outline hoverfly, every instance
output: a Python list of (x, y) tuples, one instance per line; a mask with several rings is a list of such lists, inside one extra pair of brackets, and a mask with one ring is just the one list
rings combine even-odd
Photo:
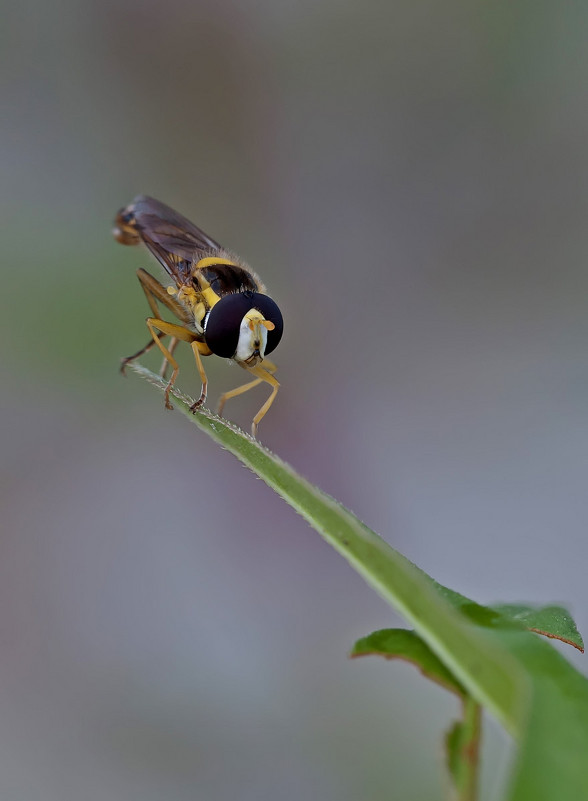
[[(264, 285), (248, 266), (180, 214), (164, 204), (148, 196), (140, 195), (117, 214), (113, 235), (121, 244), (134, 245), (142, 242), (157, 259), (169, 276), (168, 285), (164, 285), (144, 269), (139, 269), (137, 274), (153, 316), (145, 320), (152, 338), (140, 351), (122, 360), (121, 369), (156, 345), (164, 356), (163, 376), (169, 363), (173, 369), (164, 394), (166, 408), (171, 409), (170, 395), (179, 371), (179, 366), (173, 355), (177, 342), (182, 341), (190, 343), (202, 383), (200, 398), (190, 407), (193, 412), (206, 401), (208, 383), (201, 357), (213, 354), (233, 360), (252, 375), (255, 379), (221, 395), (217, 412), (221, 415), (226, 401), (264, 382), (270, 385), (273, 391), (253, 419), (252, 434), (256, 436), (258, 425), (274, 401), (280, 385), (274, 376), (276, 366), (264, 358), (279, 344), (283, 330), (282, 314), (274, 301), (266, 294)], [(161, 319), (157, 302), (162, 304), (178, 319), (179, 325)], [(168, 348), (161, 340), (166, 336), (172, 337)]]

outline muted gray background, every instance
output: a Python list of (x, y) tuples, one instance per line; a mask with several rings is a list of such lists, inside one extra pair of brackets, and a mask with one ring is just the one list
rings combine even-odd
[[(147, 307), (133, 271), (151, 260), (110, 240), (111, 217), (138, 192), (153, 194), (185, 214), (256, 267), (285, 313), (285, 336), (276, 355), (283, 389), (259, 431), (266, 444), (348, 506), (436, 579), (480, 601), (566, 602), (587, 633), (588, 302), (587, 6), (532, 2), (201, 2), (28, 2), (2, 11), (1, 267), (2, 271), (2, 530), (0, 549), (0, 794), (11, 801), (210, 799), (433, 800), (443, 798), (441, 738), (458, 705), (408, 666), (345, 658), (356, 637), (401, 622), (309, 528), (262, 484), (200, 434), (137, 378), (120, 379), (117, 361), (145, 343)], [(490, 721), (486, 739), (484, 798), (499, 798), (509, 743)], [(209, 360), (212, 398), (241, 380), (240, 370)], [(245, 426), (263, 399), (263, 393), (231, 402), (228, 415)], [(188, 393), (198, 390), (189, 352), (178, 384)], [(567, 653), (585, 673), (585, 658)]]

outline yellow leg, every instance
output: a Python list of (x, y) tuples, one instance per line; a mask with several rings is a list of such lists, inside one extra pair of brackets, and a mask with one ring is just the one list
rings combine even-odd
[(174, 409), (169, 399), (170, 392), (173, 387), (179, 371), (179, 366), (172, 354), (161, 341), (158, 335), (157, 331), (171, 336), (175, 339), (192, 343), (195, 335), (190, 331), (182, 326), (169, 323), (165, 321), (153, 318), (147, 318), (146, 323), (155, 343), (162, 353), (165, 359), (173, 368), (172, 374), (164, 392), (165, 403), (166, 409)]
[[(225, 393), (220, 397), (217, 409), (218, 416), (222, 417), (224, 408), (226, 401), (230, 399), (246, 392), (262, 383), (266, 379), (261, 377), (255, 379), (255, 380)], [(268, 373), (272, 374), (277, 370), (277, 366), (272, 362), (268, 360), (263, 360), (264, 368)]]
[(183, 323), (189, 322), (190, 316), (184, 307), (168, 293), (166, 288), (156, 279), (144, 269), (138, 269), (137, 275), (145, 294), (154, 318), (159, 318), (159, 312), (156, 301), (160, 302), (167, 308)]
[(221, 397), (218, 404), (217, 411), (218, 416), (222, 417), (224, 408), (226, 401), (244, 393), (262, 383), (264, 379), (258, 378), (253, 381), (232, 390), (224, 393)]
[(276, 371), (277, 369), (277, 365), (271, 361), (267, 359), (264, 359), (263, 364), (263, 368), (261, 369), (264, 369), (269, 373), (273, 375)]
[[(160, 369), (159, 374), (162, 379), (165, 379), (167, 371), (168, 366), (168, 362), (166, 358), (164, 358)], [(175, 337), (172, 337), (168, 349), (172, 356), (174, 352), (179, 340)], [(151, 344), (155, 344), (152, 340)], [(162, 336), (166, 336), (163, 333)]]
[(238, 396), (257, 386), (263, 382), (267, 383), (273, 388), (272, 392), (267, 400), (255, 416), (252, 423), (252, 434), (256, 438), (258, 424), (265, 415), (271, 406), (277, 394), (280, 385), (273, 375), (277, 368), (273, 363), (266, 360), (263, 367), (259, 365), (255, 367), (245, 367), (252, 375), (256, 376), (255, 380), (234, 389), (223, 394), (220, 399), (218, 407), (218, 414), (222, 417), (222, 411), (227, 400)]
[(193, 413), (206, 401), (208, 383), (206, 374), (201, 359), (201, 354), (206, 355), (210, 355), (210, 350), (205, 344), (198, 341), (193, 341), (191, 345), (195, 358), (197, 367), (202, 383), (201, 393), (200, 398), (189, 408)]
[[(154, 319), (160, 319), (157, 301), (161, 302), (164, 306), (170, 310), (181, 322), (186, 323), (189, 319), (185, 309), (173, 298), (169, 294), (163, 285), (156, 279), (143, 269), (138, 269), (137, 275), (140, 282), (150, 308)], [(156, 344), (155, 340), (152, 338), (145, 346), (131, 356), (122, 359), (120, 371), (124, 374), (127, 365), (147, 352)], [(163, 363), (160, 374), (164, 377), (167, 368), (167, 364)], [(172, 354), (175, 347), (170, 345), (169, 350)]]
[(255, 416), (252, 422), (252, 433), (253, 437), (257, 438), (257, 429), (260, 421), (265, 415), (273, 403), (277, 394), (280, 385), (276, 378), (267, 370), (260, 366), (253, 368), (248, 368), (251, 373), (259, 375), (259, 378), (267, 383), (273, 388), (269, 397)]
[[(142, 348), (131, 356), (122, 358), (121, 361), (120, 371), (124, 376), (126, 373), (126, 368), (128, 364), (134, 361), (141, 356), (149, 351), (155, 345), (155, 341), (152, 337), (147, 344)], [(162, 370), (167, 367), (167, 363), (164, 359), (164, 365), (162, 365)], [(170, 346), (170, 351), (174, 352), (173, 350)], [(160, 370), (160, 374), (163, 378), (162, 372)]]

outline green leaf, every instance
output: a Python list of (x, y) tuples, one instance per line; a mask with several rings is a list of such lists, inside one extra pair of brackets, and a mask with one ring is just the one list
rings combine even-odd
[(463, 687), (423, 640), (413, 631), (402, 629), (386, 629), (374, 632), (368, 636), (357, 641), (352, 650), (350, 656), (354, 658), (369, 655), (378, 655), (388, 659), (401, 659), (415, 665), (425, 676), (448, 690), (457, 694), (461, 698), (466, 694)]
[[(584, 766), (588, 751), (588, 682), (549, 643), (522, 629), (520, 622), (471, 601), (439, 585), (389, 545), (340, 504), (298, 475), (292, 468), (234, 425), (201, 408), (194, 416), (189, 410), (192, 400), (174, 390), (177, 406), (190, 420), (249, 467), (305, 518), (385, 600), (403, 614), (434, 653), (474, 699), (488, 708), (522, 743), (511, 798), (515, 801), (575, 801), (588, 797), (588, 771)], [(133, 369), (162, 390), (165, 382), (141, 366), (134, 363)]]
[(514, 786), (510, 798), (519, 801), (575, 801), (588, 798), (588, 769), (586, 763), (588, 752), (588, 681), (548, 642), (529, 632), (497, 631), (495, 635), (525, 669), (531, 679), (532, 699), (515, 770)]
[(487, 627), (507, 627), (509, 622), (514, 626), (526, 629), (550, 638), (558, 639), (577, 648), (583, 652), (584, 648), (583, 640), (570, 613), (564, 607), (551, 605), (544, 607), (536, 607), (524, 604), (495, 604), (490, 607), (482, 606), (461, 594), (442, 585), (435, 583), (438, 590), (442, 596), (471, 620), (479, 625)]
[(521, 604), (498, 604), (491, 608), (514, 621), (519, 622), (528, 629), (544, 636), (557, 639), (573, 646), (584, 653), (584, 643), (571, 615), (564, 607), (556, 606), (535, 607)]
[(463, 719), (455, 722), (447, 734), (445, 739), (448, 770), (453, 787), (452, 797), (459, 801), (474, 801), (476, 794), (479, 763), (480, 717), (480, 707), (465, 691), (463, 687), (453, 676), (420, 637), (413, 631), (402, 629), (387, 629), (377, 631), (357, 641), (352, 649), (350, 657), (377, 655), (389, 659), (400, 659), (412, 663), (428, 678), (459, 697), (463, 712)]
[[(522, 737), (513, 793), (511, 797), (517, 801), (534, 801), (538, 799), (553, 801), (574, 801), (579, 798), (588, 798), (588, 772), (585, 761), (588, 747), (588, 682), (548, 643), (526, 631), (526, 624), (502, 615), (495, 609), (485, 608), (446, 588), (441, 588), (445, 597), (479, 625), (489, 629), (489, 636), (497, 638), (518, 660), (527, 671), (533, 694), (529, 720)], [(358, 641), (351, 654), (376, 653), (386, 656), (387, 649), (394, 650), (394, 641), (387, 642), (388, 630), (382, 630)], [(457, 791), (469, 792), (472, 765), (460, 764), (457, 753), (450, 752), (448, 757), (453, 758), (450, 768), (454, 774)], [(447, 745), (456, 745), (468, 736), (459, 723), (452, 731), (452, 739)], [(432, 671), (423, 655), (421, 670), (435, 681)], [(416, 647), (406, 658), (416, 663), (420, 653)], [(516, 609), (530, 609), (518, 605)], [(403, 656), (399, 646), (398, 657)]]
[[(172, 393), (177, 408), (223, 447), (231, 452), (275, 490), (329, 542), (380, 595), (401, 612), (454, 675), (471, 692), (481, 699), (508, 730), (514, 733), (520, 732), (525, 716), (529, 688), (523, 672), (512, 657), (497, 643), (492, 643), (444, 602), (431, 578), (390, 546), (339, 503), (301, 477), (288, 465), (235, 425), (202, 407), (194, 414), (190, 410), (193, 400), (174, 389)], [(162, 390), (166, 387), (163, 380), (137, 363), (128, 366)]]

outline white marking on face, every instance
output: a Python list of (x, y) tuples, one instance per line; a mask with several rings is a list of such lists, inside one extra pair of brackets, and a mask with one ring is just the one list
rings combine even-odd
[(234, 360), (240, 362), (246, 362), (253, 357), (254, 354), (257, 350), (259, 354), (254, 364), (263, 360), (267, 343), (267, 329), (254, 320), (253, 331), (250, 326), (251, 319), (246, 315), (241, 322), (237, 348), (234, 356)]

